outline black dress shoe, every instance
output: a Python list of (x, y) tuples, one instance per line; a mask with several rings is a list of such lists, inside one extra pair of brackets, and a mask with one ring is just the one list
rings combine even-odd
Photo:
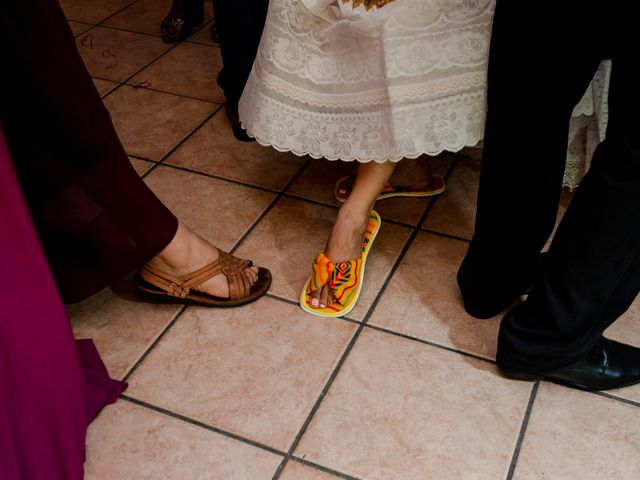
[(519, 369), (508, 353), (499, 352), (497, 360), (498, 367), (507, 377), (520, 380), (546, 380), (573, 388), (589, 391), (607, 390), (629, 386), (640, 382), (640, 348), (635, 347), (610, 340), (602, 337), (594, 347), (575, 363), (567, 367), (547, 373), (532, 373)]

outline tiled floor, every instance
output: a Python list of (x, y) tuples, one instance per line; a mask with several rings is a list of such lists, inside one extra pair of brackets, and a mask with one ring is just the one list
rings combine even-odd
[[(433, 163), (434, 169), (448, 176), (448, 191), (438, 200), (399, 199), (378, 204), (385, 223), (374, 247), (361, 301), (348, 319), (320, 319), (306, 315), (295, 304), (313, 255), (323, 244), (337, 211), (332, 192), (335, 179), (349, 172), (353, 165), (306, 159), (235, 141), (221, 106), (223, 96), (214, 79), (220, 66), (220, 49), (209, 40), (209, 22), (184, 43), (172, 47), (161, 42), (157, 26), (170, 4), (168, 0), (62, 0), (79, 48), (137, 171), (154, 191), (184, 221), (214, 243), (271, 268), (275, 279), (269, 296), (249, 306), (227, 311), (144, 303), (134, 296), (128, 278), (69, 310), (77, 337), (93, 337), (113, 376), (126, 379), (131, 385), (120, 402), (105, 409), (88, 433), (88, 480), (170, 479), (299, 480), (364, 479), (376, 480), (429, 479), (639, 479), (640, 471), (640, 386), (607, 394), (587, 394), (552, 385), (509, 381), (499, 376), (493, 362), (498, 318), (482, 322), (467, 317), (460, 305), (453, 277), (472, 232), (479, 162), (447, 154)], [(609, 332), (614, 338), (640, 344), (639, 303)]]

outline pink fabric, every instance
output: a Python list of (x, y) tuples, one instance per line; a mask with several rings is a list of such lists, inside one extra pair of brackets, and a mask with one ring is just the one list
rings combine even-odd
[(0, 129), (0, 480), (74, 480), (82, 478), (85, 453), (85, 437), (88, 424), (106, 404), (113, 402), (126, 387), (125, 383), (111, 380), (91, 340), (74, 342), (69, 321), (54, 283), (14, 172), (3, 134)]

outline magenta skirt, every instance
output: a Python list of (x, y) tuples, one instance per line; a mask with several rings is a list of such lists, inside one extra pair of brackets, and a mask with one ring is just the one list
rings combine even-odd
[(3, 134), (0, 129), (0, 479), (5, 480), (74, 480), (82, 478), (85, 455), (85, 439), (87, 427), (105, 405), (114, 402), (126, 387), (125, 383), (111, 380), (91, 340), (74, 341), (70, 325), (33, 225), (11, 162)]

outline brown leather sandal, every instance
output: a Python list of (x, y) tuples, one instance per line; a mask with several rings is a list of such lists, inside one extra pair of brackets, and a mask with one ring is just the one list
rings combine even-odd
[[(146, 264), (135, 276), (134, 285), (140, 295), (150, 299), (210, 307), (234, 307), (243, 305), (253, 302), (265, 294), (269, 289), (272, 278), (270, 271), (264, 268), (259, 268), (258, 280), (253, 286), (245, 270), (252, 265), (251, 261), (240, 259), (220, 250), (218, 260), (190, 274), (181, 277), (177, 277)], [(198, 286), (221, 273), (226, 276), (229, 288), (230, 298), (220, 298), (197, 291)]]

